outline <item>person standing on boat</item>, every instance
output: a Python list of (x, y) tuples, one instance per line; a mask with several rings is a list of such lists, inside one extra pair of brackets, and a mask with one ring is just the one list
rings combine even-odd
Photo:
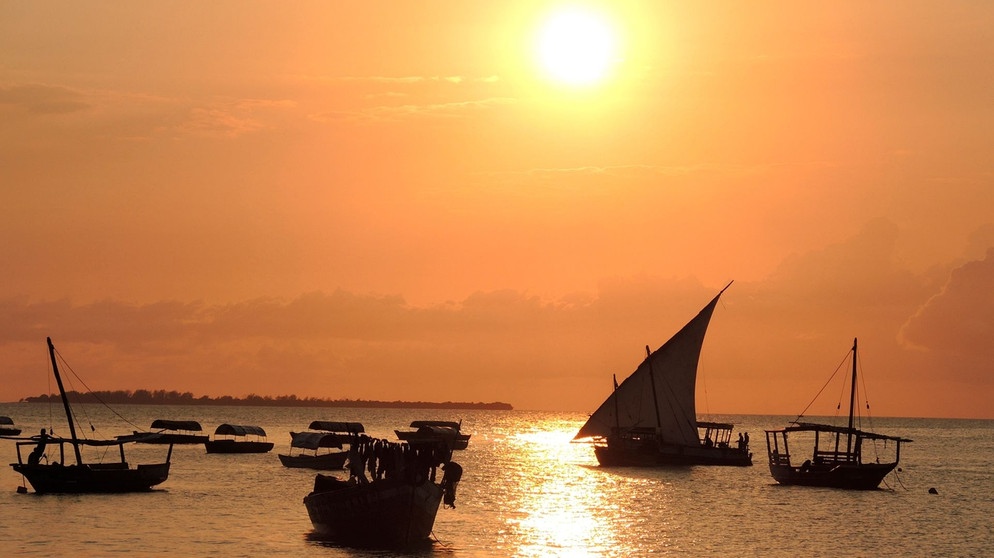
[(42, 428), (38, 439), (38, 443), (34, 450), (28, 455), (28, 465), (36, 465), (40, 463), (41, 459), (44, 455), (49, 436), (48, 435), (46, 429)]

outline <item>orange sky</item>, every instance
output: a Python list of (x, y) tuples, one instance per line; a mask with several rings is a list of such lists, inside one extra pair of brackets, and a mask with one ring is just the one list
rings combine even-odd
[(505, 401), (521, 409), (592, 411), (607, 396), (613, 373), (622, 378), (636, 368), (646, 345), (660, 346), (730, 280), (705, 344), (699, 411), (798, 414), (820, 388), (858, 335), (874, 415), (994, 418), (994, 167), (989, 150), (994, 143), (994, 4), (984, 2), (832, 3), (588, 2), (618, 33), (617, 63), (603, 81), (581, 88), (551, 82), (536, 63), (535, 36), (543, 20), (564, 2), (450, 2), (2, 2), (0, 21), (0, 402), (48, 391), (46, 335), (92, 389), (167, 389), (210, 395), (284, 394), (336, 398)]

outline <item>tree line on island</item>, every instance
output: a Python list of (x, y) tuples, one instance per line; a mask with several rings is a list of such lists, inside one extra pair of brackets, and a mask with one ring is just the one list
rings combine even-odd
[[(512, 410), (511, 404), (500, 402), (460, 402), (386, 401), (355, 399), (340, 399), (334, 400), (311, 397), (301, 398), (295, 395), (265, 396), (251, 394), (241, 398), (230, 396), (209, 397), (205, 395), (198, 397), (189, 392), (183, 392), (160, 390), (119, 390), (82, 393), (75, 391), (68, 392), (67, 396), (75, 403), (133, 404), (150, 405), (205, 405), (299, 407), (399, 408), (408, 409), (468, 409), (491, 410)], [(58, 394), (42, 395), (23, 398), (21, 402), (38, 403), (49, 403), (62, 402)]]

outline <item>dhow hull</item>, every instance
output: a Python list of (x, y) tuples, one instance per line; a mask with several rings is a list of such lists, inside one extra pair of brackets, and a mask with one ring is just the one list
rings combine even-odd
[(885, 476), (896, 467), (897, 463), (881, 464), (840, 464), (833, 467), (817, 469), (770, 463), (770, 470), (773, 477), (780, 485), (810, 486), (858, 490), (871, 490), (878, 489)]
[(24, 476), (37, 494), (54, 493), (120, 493), (148, 491), (153, 487), (167, 480), (170, 466), (169, 462), (158, 464), (139, 465), (135, 468), (129, 468), (124, 464), (63, 465), (55, 464), (12, 464), (13, 469)]
[(715, 466), (752, 466), (751, 453), (745, 449), (698, 446), (666, 445), (645, 447), (618, 447), (610, 446), (594, 446), (595, 456), (601, 466), (635, 466), (639, 467), (704, 465)]

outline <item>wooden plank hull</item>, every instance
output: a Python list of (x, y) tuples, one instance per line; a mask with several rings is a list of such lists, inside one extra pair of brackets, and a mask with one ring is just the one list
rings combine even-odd
[(451, 437), (428, 434), (424, 434), (416, 431), (405, 431), (395, 430), (395, 434), (399, 440), (405, 441), (409, 443), (429, 443), (444, 442), (453, 450), (467, 450), (471, 435), (469, 434), (458, 434)]
[(204, 443), (207, 453), (235, 454), (254, 453), (266, 453), (272, 450), (274, 446), (273, 442), (251, 441), (245, 441), (237, 440), (223, 439), (221, 440), (209, 440)]
[(292, 455), (279, 454), (278, 456), (281, 462), (285, 467), (292, 468), (304, 468), (316, 470), (342, 470), (349, 453), (344, 451), (315, 455), (309, 455), (305, 454), (292, 456)]
[(608, 444), (608, 446), (594, 446), (594, 453), (601, 466), (637, 466), (641, 467), (705, 465), (716, 466), (752, 466), (751, 453), (746, 449), (723, 447), (688, 446), (673, 444), (655, 444), (643, 447), (625, 445), (621, 446)]
[(135, 468), (130, 468), (125, 464), (93, 464), (64, 466), (60, 464), (28, 464), (20, 463), (12, 464), (13, 469), (25, 477), (37, 493), (120, 493), (148, 491), (153, 487), (167, 480), (170, 466), (169, 462), (158, 464), (139, 465)]
[(798, 467), (782, 464), (770, 463), (770, 471), (775, 480), (782, 485), (810, 486), (858, 490), (873, 490), (878, 488), (884, 477), (896, 467), (897, 463), (879, 464), (874, 463), (864, 464), (838, 464), (832, 467)]
[(444, 490), (437, 484), (430, 481), (414, 484), (405, 481), (384, 479), (365, 485), (337, 482), (331, 489), (313, 492), (303, 499), (316, 534), (320, 538), (348, 545), (382, 547), (404, 547), (429, 540)]

